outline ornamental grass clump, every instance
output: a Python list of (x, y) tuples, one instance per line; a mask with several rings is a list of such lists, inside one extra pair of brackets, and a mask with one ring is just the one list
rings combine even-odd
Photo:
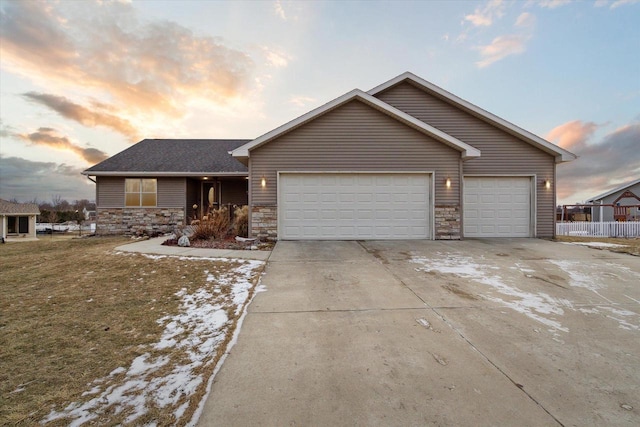
[(192, 225), (193, 233), (191, 240), (201, 240), (222, 239), (226, 237), (229, 233), (231, 226), (228, 209), (224, 207), (217, 210), (212, 211), (208, 216), (206, 220), (204, 219), (197, 224)]
[(232, 227), (233, 231), (236, 236), (244, 237), (248, 237), (248, 206), (244, 205), (235, 209), (234, 214), (234, 218)]

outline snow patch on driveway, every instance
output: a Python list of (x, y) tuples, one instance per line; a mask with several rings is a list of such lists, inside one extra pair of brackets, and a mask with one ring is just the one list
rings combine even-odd
[[(620, 275), (620, 280), (625, 280), (624, 275), (640, 280), (640, 273), (622, 265), (608, 264), (616, 273), (603, 271), (598, 267), (583, 261), (563, 260), (545, 260), (560, 269), (568, 276), (569, 286), (587, 289), (602, 298), (603, 302), (592, 307), (584, 307), (576, 308), (572, 302), (566, 299), (552, 297), (544, 292), (531, 292), (520, 289), (517, 285), (516, 279), (502, 273), (501, 268), (482, 256), (474, 258), (460, 253), (437, 253), (431, 257), (413, 256), (410, 261), (420, 265), (416, 271), (432, 272), (454, 275), (484, 286), (490, 292), (480, 295), (486, 299), (496, 302), (523, 314), (549, 327), (550, 332), (569, 332), (569, 328), (563, 326), (559, 318), (568, 310), (577, 311), (587, 315), (599, 315), (616, 321), (621, 329), (630, 330), (640, 330), (640, 314), (618, 307), (617, 304), (600, 294), (606, 287), (604, 283), (612, 277)], [(533, 278), (536, 271), (524, 262), (519, 262), (508, 268), (520, 271), (526, 278)]]
[[(422, 265), (415, 270), (429, 272), (433, 271), (443, 274), (452, 274), (489, 287), (498, 293), (509, 298), (501, 298), (493, 294), (482, 296), (488, 299), (501, 304), (525, 315), (547, 326), (553, 331), (569, 332), (568, 328), (564, 327), (554, 316), (560, 316), (564, 314), (563, 307), (570, 306), (568, 301), (554, 298), (545, 293), (532, 293), (521, 290), (516, 285), (500, 274), (500, 267), (491, 265), (482, 257), (479, 263), (471, 257), (458, 254), (444, 254), (438, 253), (438, 258), (412, 257), (411, 262)], [(533, 270), (521, 266), (522, 272), (528, 272)]]

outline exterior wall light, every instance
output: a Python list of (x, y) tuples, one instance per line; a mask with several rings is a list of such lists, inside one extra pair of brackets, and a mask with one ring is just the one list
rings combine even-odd
[(550, 189), (551, 187), (551, 181), (548, 179), (544, 181), (544, 186), (546, 189)]
[(445, 181), (445, 184), (446, 188), (450, 188), (451, 186), (451, 180), (448, 176)]
[(266, 186), (266, 180), (264, 176), (261, 179), (261, 184), (262, 188), (265, 188)]

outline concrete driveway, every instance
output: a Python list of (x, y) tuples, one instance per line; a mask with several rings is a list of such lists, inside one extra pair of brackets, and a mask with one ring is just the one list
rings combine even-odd
[(287, 425), (293, 426), (316, 425), (640, 425), (640, 257), (533, 239), (498, 239), (455, 242), (411, 241), (375, 242), (278, 242), (272, 254), (262, 281), (268, 290), (255, 296), (236, 344), (216, 378), (198, 425), (206, 426)]

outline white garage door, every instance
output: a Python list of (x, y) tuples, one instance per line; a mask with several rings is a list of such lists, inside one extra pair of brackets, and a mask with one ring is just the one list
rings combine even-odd
[(279, 237), (288, 240), (339, 240), (362, 239), (422, 239), (430, 237), (429, 196), (430, 180), (427, 174), (314, 173), (308, 174), (281, 173), (279, 183)]
[(464, 177), (464, 191), (463, 205), (464, 237), (531, 237), (531, 178), (527, 177)]

